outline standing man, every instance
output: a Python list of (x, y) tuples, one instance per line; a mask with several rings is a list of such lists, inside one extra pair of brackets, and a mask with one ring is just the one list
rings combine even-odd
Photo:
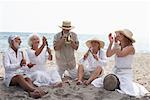
[(58, 71), (61, 77), (64, 73), (66, 69), (69, 73), (70, 78), (75, 79), (77, 74), (76, 63), (74, 53), (74, 51), (78, 49), (79, 45), (79, 40), (78, 42), (77, 34), (73, 32), (69, 31), (75, 27), (73, 26), (71, 26), (71, 22), (69, 21), (63, 21), (62, 26), (58, 26), (63, 29), (62, 30), (62, 31), (56, 34), (54, 37), (53, 45), (54, 47), (56, 59), (56, 62), (58, 66)]

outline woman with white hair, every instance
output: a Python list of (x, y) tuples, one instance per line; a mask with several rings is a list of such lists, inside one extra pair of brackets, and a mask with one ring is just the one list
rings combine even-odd
[(11, 35), (13, 36), (9, 36), (8, 41), (9, 45), (9, 49), (4, 53), (3, 59), (3, 63), (5, 70), (5, 75), (4, 82), (7, 87), (12, 86), (16, 86), (18, 85), (23, 89), (29, 93), (29, 97), (30, 96), (34, 98), (39, 98), (44, 95), (44, 91), (40, 90), (36, 87), (34, 87), (34, 85), (32, 83), (31, 79), (26, 76), (24, 71), (29, 69), (28, 68), (29, 66), (29, 68), (33, 67), (33, 64), (29, 63), (29, 60), (27, 56), (25, 57), (24, 57), (22, 52), (19, 48), (20, 44), (21, 44), (21, 40), (19, 36), (15, 35)]
[(54, 87), (60, 86), (62, 85), (62, 81), (60, 76), (59, 75), (59, 74), (56, 69), (53, 69), (49, 70), (46, 65), (46, 60), (49, 59), (47, 60), (52, 60), (52, 57), (50, 48), (48, 46), (46, 37), (43, 36), (42, 43), (41, 47), (40, 45), (39, 47), (40, 43), (40, 39), (38, 35), (36, 34), (32, 34), (29, 38), (28, 43), (31, 48), (27, 51), (29, 58), (31, 62), (31, 63), (36, 64), (31, 68), (30, 69), (30, 75), (29, 75), (31, 79), (32, 79), (34, 84), (38, 86), (51, 86), (49, 85), (56, 86)]

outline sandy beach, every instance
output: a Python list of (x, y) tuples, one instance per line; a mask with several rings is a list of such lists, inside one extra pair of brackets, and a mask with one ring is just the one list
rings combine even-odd
[[(95, 88), (94, 86), (90, 85), (89, 86), (81, 85), (79, 86), (75, 84), (75, 81), (71, 81), (70, 84), (66, 83), (63, 84), (63, 87), (58, 88), (46, 87), (41, 87), (43, 88), (47, 90), (48, 90), (49, 93), (40, 99), (38, 100), (150, 100), (150, 96), (147, 96), (140, 98), (133, 97), (126, 95), (121, 94), (116, 91), (107, 91), (102, 88)], [(150, 90), (150, 54), (146, 53), (137, 53), (134, 58), (133, 68), (134, 74), (134, 81), (139, 83), (143, 85), (149, 92)], [(27, 92), (25, 92), (18, 87), (12, 87), (8, 88), (4, 86), (2, 79), (0, 79), (0, 100), (22, 100), (32, 100), (32, 98), (28, 97), (28, 96)], [(109, 60), (108, 58), (108, 63), (106, 67), (105, 66), (106, 73), (110, 73), (113, 63), (114, 65), (114, 60), (115, 59), (111, 58)], [(1, 63), (0, 72), (0, 76), (1, 78), (4, 74), (4, 70), (2, 66), (2, 52), (0, 55), (0, 65)], [(79, 60), (82, 55), (81, 51), (80, 53), (76, 52), (76, 57), (77, 61)], [(55, 58), (53, 61), (48, 64), (55, 65)]]

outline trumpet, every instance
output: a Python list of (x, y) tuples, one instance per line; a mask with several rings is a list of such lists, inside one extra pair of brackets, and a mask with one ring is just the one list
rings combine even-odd
[(65, 43), (70, 44), (71, 42), (71, 34), (69, 34), (65, 40)]

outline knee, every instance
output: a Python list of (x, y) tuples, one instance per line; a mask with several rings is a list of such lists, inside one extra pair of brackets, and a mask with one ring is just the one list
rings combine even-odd
[(31, 82), (32, 80), (31, 79), (27, 77), (28, 78), (25, 78), (26, 81)]
[(21, 75), (17, 75), (15, 76), (14, 76), (16, 80), (20, 81), (21, 80), (25, 78)]
[(81, 64), (79, 64), (78, 67), (78, 69), (84, 69), (84, 66)]
[(64, 75), (65, 70), (62, 68), (58, 68), (58, 72), (61, 77), (62, 77), (63, 73)]
[(101, 66), (97, 66), (96, 71), (97, 72), (100, 74), (102, 73), (103, 69)]
[(24, 77), (21, 75), (16, 75), (15, 77), (19, 79)]
[(100, 66), (97, 66), (97, 70), (102, 71), (104, 69)]

